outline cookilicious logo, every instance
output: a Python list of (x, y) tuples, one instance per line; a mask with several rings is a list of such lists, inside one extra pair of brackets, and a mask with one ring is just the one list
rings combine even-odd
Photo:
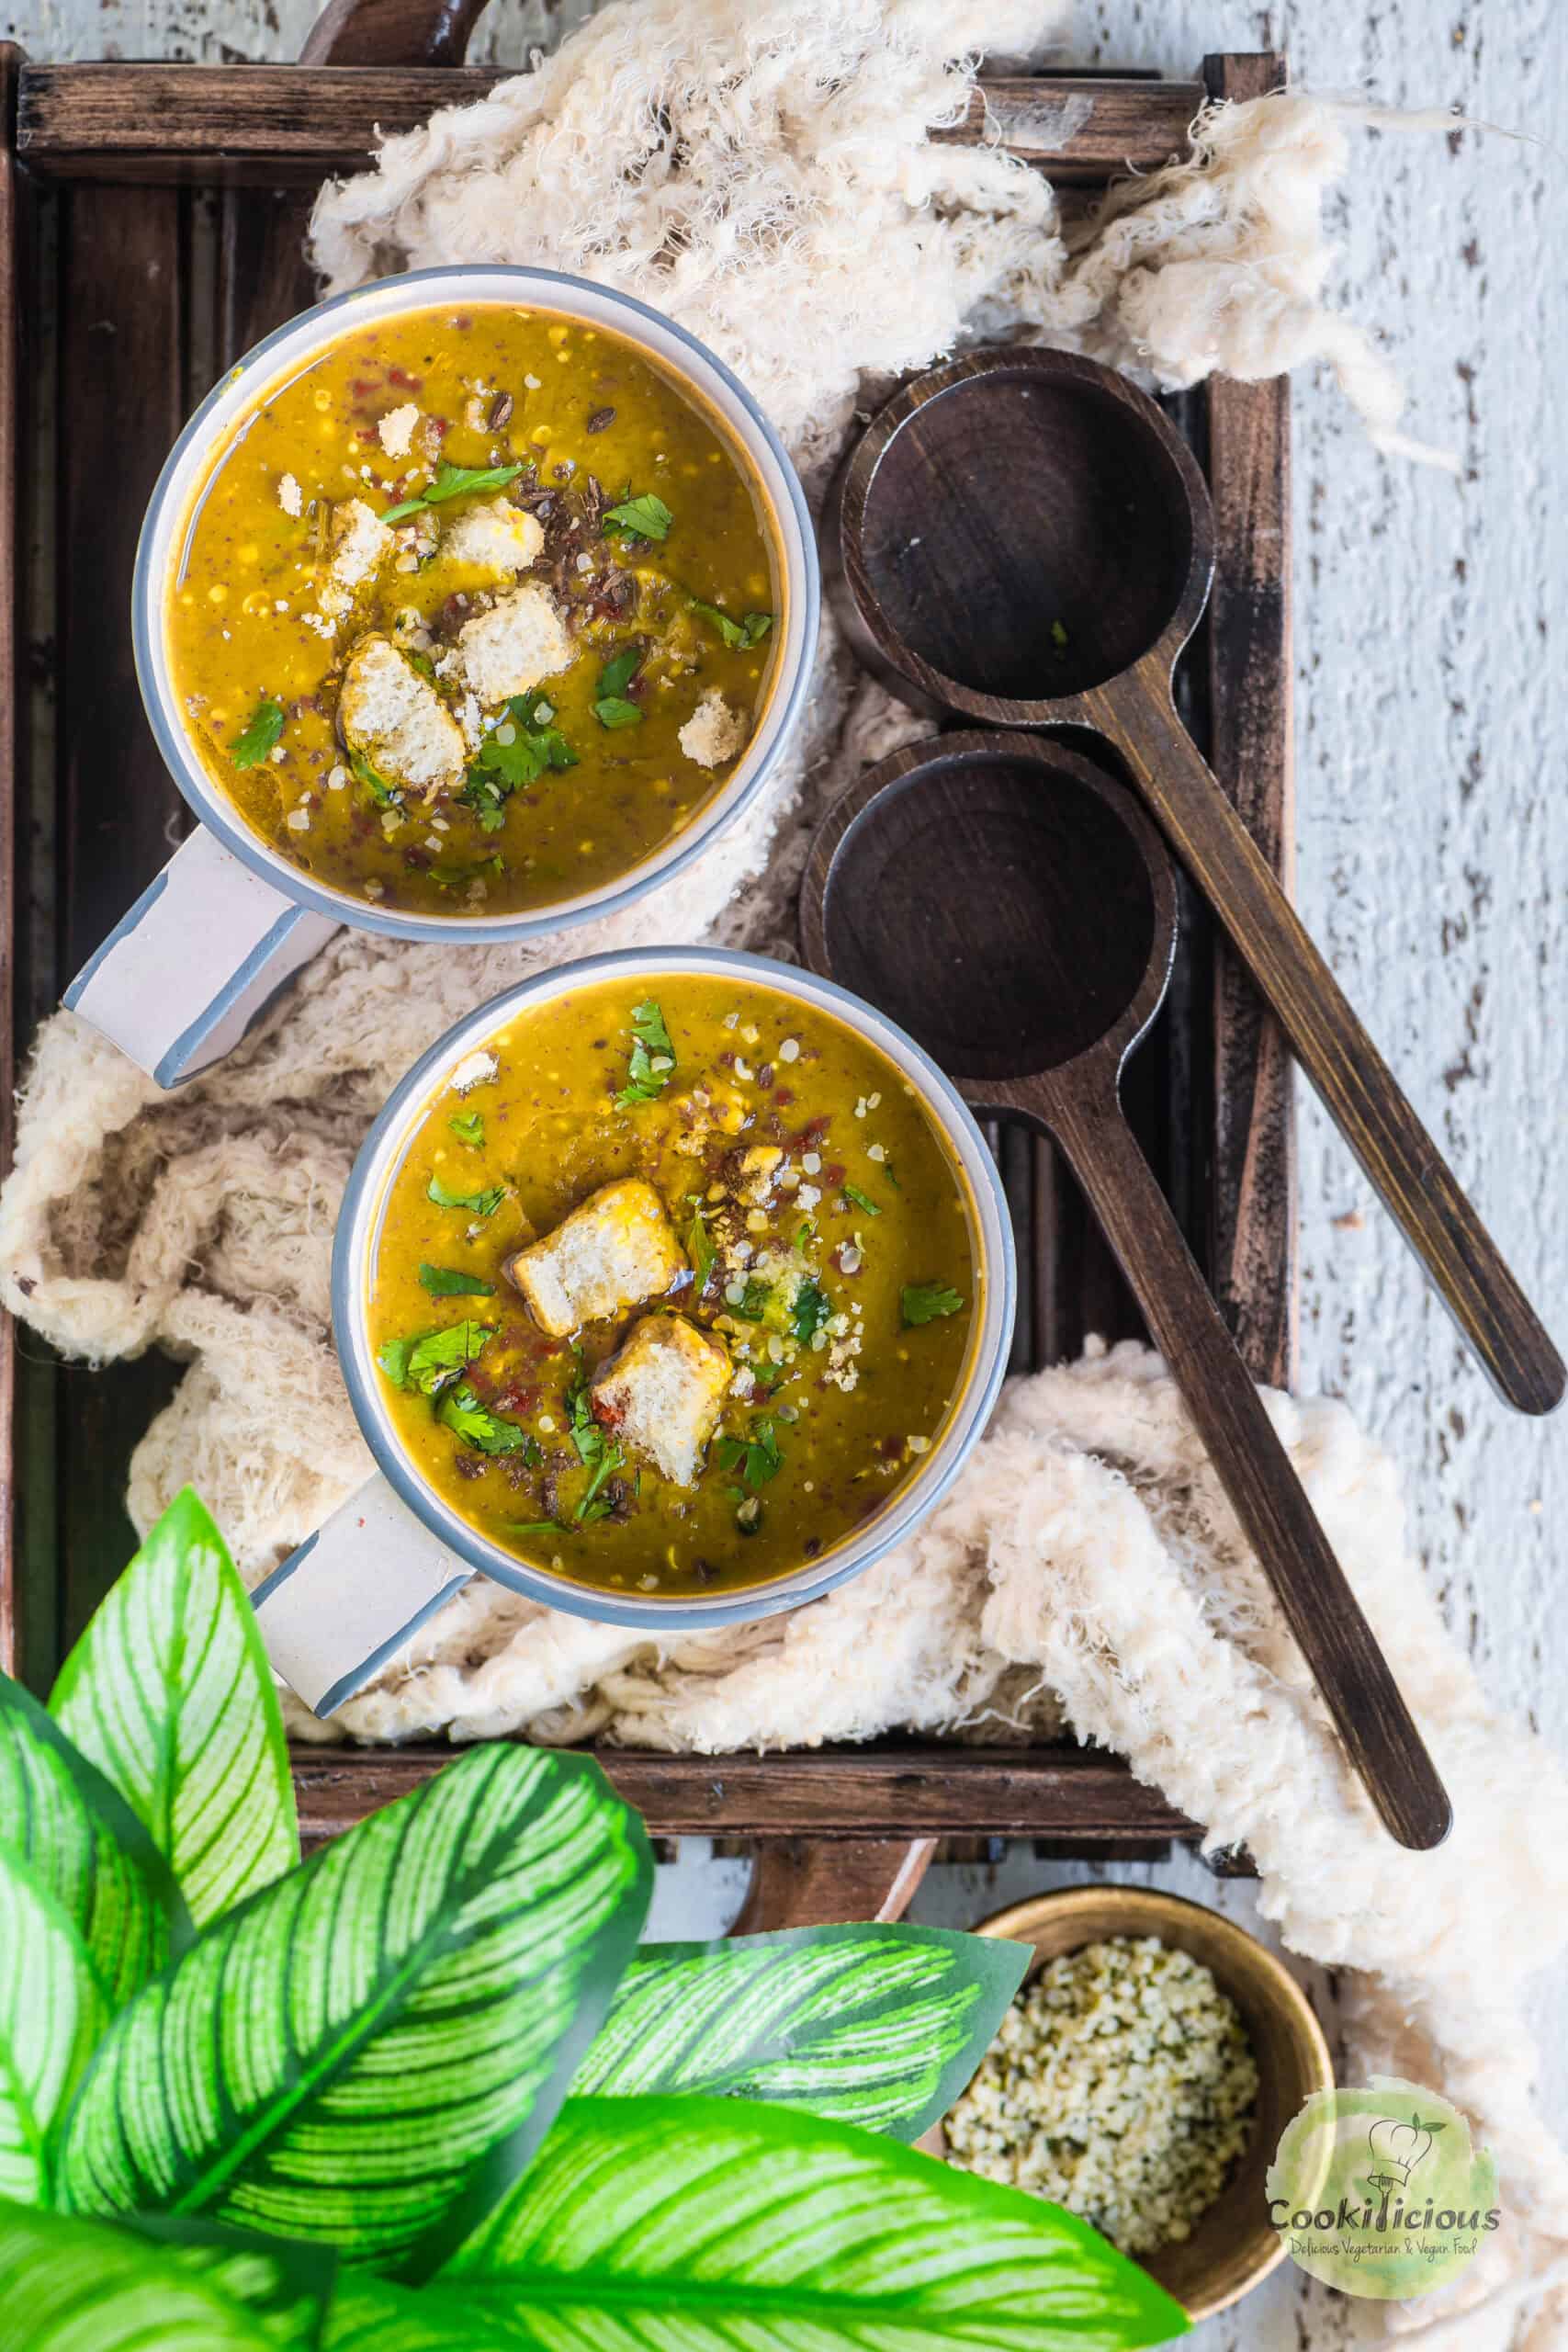
[(1500, 2226), (1495, 2163), (1485, 2151), (1473, 2151), (1465, 2118), (1438, 2095), (1398, 2078), (1376, 2077), (1366, 2086), (1315, 2093), (1285, 2130), (1266, 2182), (1270, 2220), (1298, 2267), (1336, 2288), (1359, 2296), (1390, 2300), (1415, 2298), (1450, 2283), (1475, 2256), (1484, 2238)]

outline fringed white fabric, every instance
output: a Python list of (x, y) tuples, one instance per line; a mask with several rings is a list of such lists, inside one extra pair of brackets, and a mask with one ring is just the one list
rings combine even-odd
[[(1450, 2313), (1422, 2303), (1372, 2317), (1425, 2334), (1436, 2352), (1505, 2344), (1522, 2312), (1521, 2352), (1562, 2352), (1564, 2305), (1540, 2294), (1568, 2211), (1562, 2154), (1531, 2110), (1522, 1982), (1558, 1950), (1568, 1917), (1568, 1790), (1537, 1741), (1491, 1714), (1408, 1555), (1392, 1468), (1336, 1406), (1270, 1397), (1269, 1407), (1432, 1742), (1460, 1816), (1451, 1846), (1426, 1859), (1393, 1850), (1355, 1785), (1159, 1360), (1126, 1347), (1016, 1385), (953, 1497), (897, 1555), (809, 1611), (656, 1651), (617, 1630), (558, 1616), (479, 1582), (460, 1596), (329, 1735), (585, 1737), (710, 1751), (863, 1738), (894, 1724), (978, 1739), (1073, 1730), (1118, 1748), (1222, 1841), (1246, 1839), (1261, 1867), (1264, 1906), (1295, 1951), (1351, 1970), (1350, 2072), (1397, 2071), (1446, 2087), (1499, 2154), (1509, 2220)], [(1344, 170), (1350, 109), (1292, 95), (1202, 114), (1190, 157), (1064, 218), (1046, 182), (999, 152), (932, 141), (969, 102), (972, 51), (1033, 51), (1058, 28), (1055, 0), (614, 0), (552, 59), (387, 146), (376, 170), (324, 194), (314, 250), (333, 286), (414, 263), (502, 258), (574, 269), (654, 300), (714, 345), (757, 390), (817, 481), (868, 389), (983, 332), (1074, 343), (1167, 386), (1326, 360), (1381, 442), (1398, 447), (1399, 388), (1365, 334), (1325, 309), (1321, 195)], [(17, 1164), (0, 1198), (0, 1285), (6, 1303), (69, 1353), (96, 1362), (162, 1346), (190, 1367), (135, 1457), (130, 1502), (143, 1526), (186, 1478), (206, 1493), (252, 1580), (340, 1502), (370, 1467), (331, 1354), (326, 1293), (332, 1225), (357, 1140), (406, 1064), (470, 1006), (539, 966), (606, 946), (708, 936), (788, 951), (799, 863), (814, 819), (864, 761), (927, 730), (854, 673), (826, 633), (813, 708), (792, 757), (746, 825), (640, 909), (525, 948), (448, 950), (342, 935), (220, 1070), (167, 1098), (70, 1015), (44, 1025), (22, 1099)]]

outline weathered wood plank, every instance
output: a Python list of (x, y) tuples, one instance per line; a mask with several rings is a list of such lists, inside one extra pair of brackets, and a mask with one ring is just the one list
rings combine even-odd
[[(191, 819), (154, 746), (141, 707), (131, 648), (130, 587), (142, 511), (183, 417), (182, 196), (175, 188), (143, 190), (133, 202), (107, 186), (72, 187), (61, 221), (56, 640), (59, 708), (58, 986), (83, 964), (164, 862)], [(175, 1365), (158, 1357), (92, 1372), (79, 1366), (61, 1372), (59, 1572), (63, 1579), (61, 1634), (68, 1643), (130, 1555), (136, 1541), (122, 1501), (128, 1455), (179, 1378)]]
[[(1211, 761), (1269, 861), (1290, 889), (1294, 862), (1289, 573), (1290, 386), (1284, 378), (1251, 384), (1217, 377), (1207, 389), (1209, 469), (1214, 512), (1216, 570), (1207, 621)], [(1209, 1197), (1209, 1276), (1254, 1376), (1283, 1387), (1294, 1385), (1297, 1344), (1297, 1180), (1292, 1061), (1281, 1029), (1226, 940), (1216, 936), (1212, 1020), (1213, 1052), (1213, 1159)], [(1284, 82), (1284, 59), (1265, 55), (1211, 57), (1204, 69), (1212, 95), (1238, 100), (1260, 96)]]
[[(1108, 1849), (1195, 1837), (1196, 1827), (1157, 1793), (1133, 1779), (1121, 1759), (1094, 1750), (1048, 1747), (1022, 1751), (883, 1748), (699, 1758), (604, 1747), (594, 1752), (619, 1793), (645, 1815), (651, 1833), (762, 1838), (921, 1838), (972, 1832), (979, 1826), (994, 1835), (1092, 1841)], [(452, 1758), (448, 1747), (396, 1749), (294, 1748), (293, 1763), (302, 1836), (309, 1845), (328, 1838), (428, 1779)]]
[[(417, 127), (439, 106), (473, 101), (504, 76), (457, 67), (197, 66), (105, 62), (24, 68), (18, 97), (17, 151), (28, 169), (54, 175), (141, 180), (309, 180), (362, 164), (381, 138)], [(1187, 127), (1204, 97), (1201, 85), (1048, 74), (985, 82), (964, 123), (938, 136), (969, 143), (994, 138), (1064, 181), (1094, 181), (1124, 168), (1153, 169), (1184, 146)]]
[[(10, 1078), (16, 1057), (17, 946), (18, 933), (17, 813), (20, 801), (19, 750), (20, 571), (18, 539), (20, 370), (18, 341), (23, 253), (18, 187), (14, 151), (14, 115), (21, 51), (12, 43), (0, 44), (0, 1176), (10, 1170), (15, 1142), (15, 1098)], [(17, 1457), (17, 1333), (11, 1317), (0, 1314), (0, 1557), (14, 1561), (17, 1552), (15, 1473)], [(17, 1671), (21, 1644), (15, 1582), (0, 1576), (0, 1669)]]

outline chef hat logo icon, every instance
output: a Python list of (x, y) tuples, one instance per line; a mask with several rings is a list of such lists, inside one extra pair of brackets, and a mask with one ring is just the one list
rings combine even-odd
[(1408, 2188), (1410, 2175), (1429, 2153), (1433, 2145), (1433, 2134), (1447, 2128), (1442, 2121), (1434, 2120), (1425, 2125), (1417, 2113), (1407, 2122), (1393, 2117), (1379, 2118), (1368, 2132), (1368, 2146), (1378, 2170), (1370, 2177), (1373, 2185)]

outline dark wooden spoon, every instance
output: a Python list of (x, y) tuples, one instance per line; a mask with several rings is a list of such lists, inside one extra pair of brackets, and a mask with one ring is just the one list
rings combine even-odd
[(1523, 1412), (1546, 1413), (1561, 1401), (1568, 1377), (1562, 1357), (1176, 713), (1171, 671), (1205, 604), (1213, 566), (1213, 507), (1196, 460), (1156, 406), (1122, 377), (1068, 353), (1009, 346), (976, 354), (918, 379), (882, 409), (838, 476), (823, 522), (825, 576), (838, 613), (861, 657), (916, 707), (1002, 727), (1090, 726), (1113, 741), (1140, 793), (1236, 945), (1324, 1101), (1504, 1398)]
[(814, 842), (802, 895), (802, 943), (811, 966), (878, 1005), (926, 1046), (976, 1108), (1018, 1115), (1049, 1132), (1066, 1154), (1127, 1277), (1355, 1767), (1391, 1835), (1409, 1848), (1435, 1847), (1450, 1828), (1450, 1804), (1400, 1692), (1168, 1206), (1120, 1109), (1120, 1071), (1157, 1012), (1169, 978), (1177, 932), (1176, 876), (1162, 842), (1131, 795), (1054, 740), (961, 731), (895, 754), (869, 771), (836, 803)]

